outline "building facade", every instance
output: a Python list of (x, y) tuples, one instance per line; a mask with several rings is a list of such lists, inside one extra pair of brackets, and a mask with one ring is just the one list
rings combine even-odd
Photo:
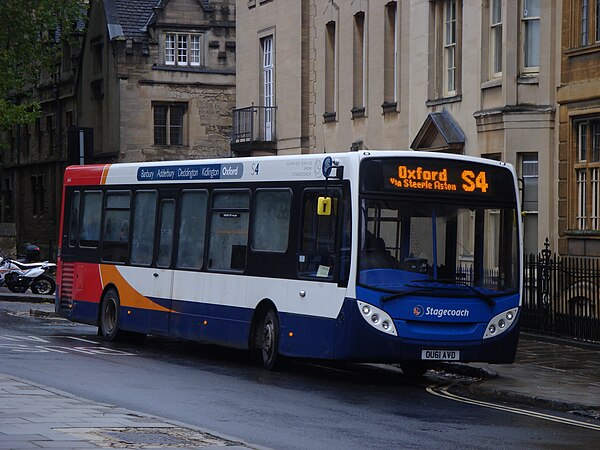
[[(321, 0), (237, 0), (238, 79), (232, 150), (235, 155), (337, 152), (364, 149), (412, 149), (418, 151), (446, 151), (505, 160), (516, 166), (523, 185), (526, 252), (538, 252), (547, 236), (554, 245), (558, 239), (555, 219), (557, 215), (556, 92), (560, 51), (561, 3), (554, 0), (433, 0), (429, 1)], [(277, 117), (270, 121), (267, 111)]]
[(569, 2), (564, 2), (562, 21), (560, 85), (557, 92), (557, 99), (559, 106), (559, 134), (558, 211), (559, 249), (561, 254), (573, 256), (600, 256), (600, 0), (574, 0)]
[(93, 130), (93, 149), (90, 162), (109, 161), (113, 162), (195, 158), (229, 155), (230, 116), (235, 102), (235, 5), (228, 0), (213, 1), (201, 0), (164, 0), (158, 3), (154, 0), (104, 0), (92, 2), (82, 61), (81, 78), (81, 111), (78, 123), (80, 127)]
[(67, 129), (76, 123), (78, 112), (77, 91), (78, 61), (80, 56), (84, 25), (81, 21), (71, 32), (76, 33), (73, 46), (62, 43), (62, 58), (55, 72), (44, 74), (36, 90), (36, 95), (41, 107), (40, 116), (34, 123), (22, 126), (14, 126), (9, 134), (8, 148), (2, 150), (0, 168), (0, 222), (15, 230), (14, 238), (18, 243), (33, 242), (43, 248), (46, 256), (55, 256), (57, 226), (59, 218), (61, 191), (63, 173), (66, 162)]
[(229, 0), (90, 0), (87, 25), (80, 48), (65, 52), (59, 76), (41, 84), (39, 93), (42, 104), (42, 116), (35, 125), (13, 131), (10, 150), (2, 155), (2, 220), (16, 223), (18, 241), (41, 245), (43, 256), (51, 256), (57, 241), (63, 170), (68, 164), (80, 164), (216, 157), (230, 155), (231, 112), (235, 105), (235, 1)]

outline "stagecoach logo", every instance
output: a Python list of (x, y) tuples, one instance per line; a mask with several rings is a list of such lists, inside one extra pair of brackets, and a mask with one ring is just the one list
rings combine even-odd
[(243, 164), (239, 163), (230, 163), (228, 164), (207, 164), (189, 165), (167, 166), (158, 166), (140, 167), (137, 172), (137, 181), (171, 181), (194, 180), (219, 179), (238, 179), (242, 178), (243, 172)]
[(424, 313), (424, 309), (423, 306), (419, 305), (418, 305), (413, 308), (413, 313), (415, 316), (416, 317), (422, 317)]
[(432, 316), (439, 318), (450, 317), (468, 317), (471, 312), (467, 309), (455, 309), (433, 308), (429, 306), (425, 308), (420, 305), (416, 305), (413, 309), (413, 313), (415, 317)]

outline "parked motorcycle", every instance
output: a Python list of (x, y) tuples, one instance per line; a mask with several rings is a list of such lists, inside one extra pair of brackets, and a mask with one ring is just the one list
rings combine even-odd
[(0, 250), (0, 286), (5, 285), (11, 292), (18, 293), (24, 293), (30, 288), (33, 294), (52, 295), (56, 288), (55, 280), (48, 274), (56, 268), (56, 264), (47, 261), (32, 263), (23, 263), (13, 259), (9, 258)]

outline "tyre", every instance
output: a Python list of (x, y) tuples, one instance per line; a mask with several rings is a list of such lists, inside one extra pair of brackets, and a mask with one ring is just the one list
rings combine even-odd
[(259, 331), (259, 349), (263, 367), (269, 370), (275, 370), (281, 367), (282, 358), (279, 354), (279, 331), (280, 333), (278, 315), (274, 309), (269, 309), (264, 316)]
[(115, 341), (120, 337), (119, 324), (120, 298), (116, 290), (110, 287), (104, 295), (100, 306), (99, 323), (99, 334), (109, 341)]
[(46, 295), (51, 295), (55, 292), (56, 286), (55, 280), (48, 276), (44, 275), (40, 275), (40, 276), (36, 278), (33, 282), (30, 287), (31, 291), (35, 294)]
[(26, 280), (20, 279), (16, 273), (11, 272), (5, 275), (5, 283), (7, 287), (11, 292), (16, 293), (24, 293), (28, 288), (28, 283)]

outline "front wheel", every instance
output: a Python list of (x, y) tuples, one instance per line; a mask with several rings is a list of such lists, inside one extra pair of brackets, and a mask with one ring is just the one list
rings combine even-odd
[(120, 301), (118, 293), (115, 289), (111, 288), (104, 295), (100, 306), (99, 325), (99, 332), (107, 341), (114, 341), (118, 339), (120, 334), (119, 331), (119, 321)]
[(11, 292), (16, 293), (24, 293), (28, 288), (28, 283), (26, 280), (22, 279), (15, 273), (12, 272), (5, 275), (5, 283), (7, 287)]
[(279, 321), (278, 316), (275, 310), (269, 309), (264, 316), (259, 333), (260, 333), (259, 346), (262, 362), (264, 367), (269, 370), (275, 370), (281, 366), (282, 358), (279, 354)]
[(42, 295), (51, 295), (55, 292), (56, 286), (56, 282), (50, 277), (45, 275), (41, 275), (36, 278), (30, 286), (32, 293)]

